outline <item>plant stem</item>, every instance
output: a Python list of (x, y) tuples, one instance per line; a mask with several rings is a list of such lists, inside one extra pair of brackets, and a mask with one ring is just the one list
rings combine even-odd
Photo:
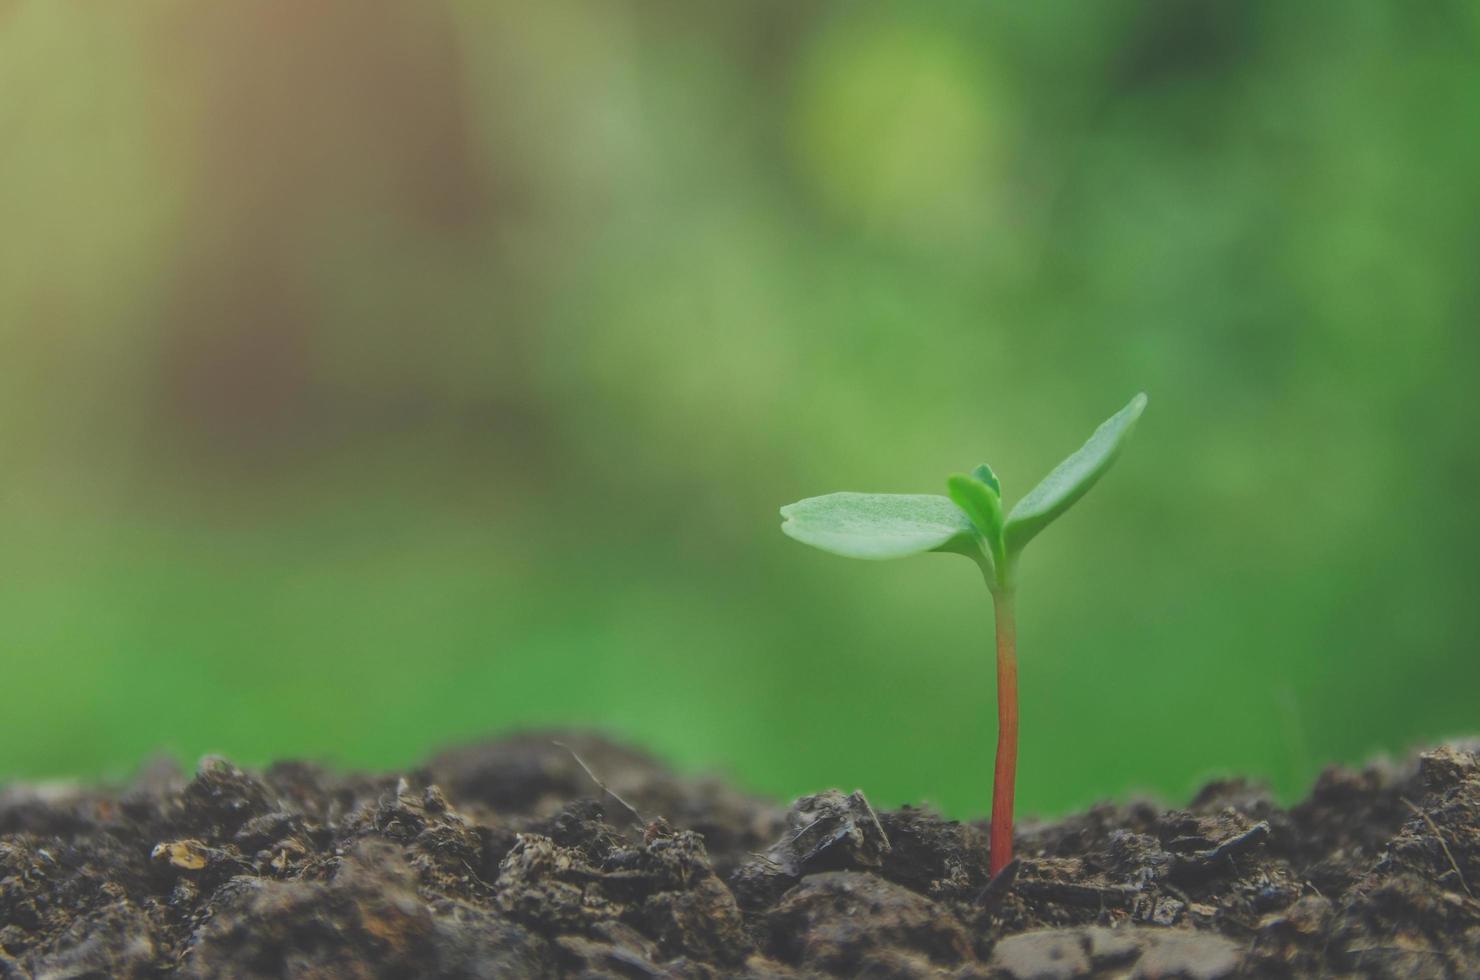
[(1016, 638), (1013, 593), (1008, 589), (993, 590), (996, 648), (998, 732), (994, 772), (990, 834), (989, 871), (994, 876), (1012, 859), (1014, 794), (1018, 739), (1018, 723)]

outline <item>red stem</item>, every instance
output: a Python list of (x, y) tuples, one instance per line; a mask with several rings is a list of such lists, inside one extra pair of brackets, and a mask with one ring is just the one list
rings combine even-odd
[(996, 648), (998, 731), (994, 773), (990, 835), (989, 870), (995, 876), (1012, 858), (1012, 840), (1015, 778), (1018, 738), (1017, 676), (1015, 622), (1012, 593), (1004, 590), (994, 592)]

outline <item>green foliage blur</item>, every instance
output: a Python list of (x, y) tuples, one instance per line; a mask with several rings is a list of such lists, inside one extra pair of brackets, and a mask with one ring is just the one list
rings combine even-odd
[(861, 786), (881, 805), (925, 798), (960, 816), (987, 809), (994, 728), (990, 604), (969, 562), (843, 563), (780, 534), (778, 505), (832, 489), (943, 493), (938, 476), (990, 461), (1011, 504), (1136, 390), (1153, 404), (1114, 474), (1035, 547), (1021, 570), (1022, 808), (1045, 813), (1144, 788), (1177, 797), (1205, 776), (1237, 769), (1297, 793), (1323, 764), (1478, 728), (1480, 327), (1480, 5), (1456, 2), (742, 3), (447, 0), (106, 4), (11, 0), (0, 18), (0, 778), (127, 773), (152, 751), (223, 752), (251, 764), (287, 754), (375, 768), (407, 764), (445, 743), (536, 724), (595, 726), (772, 794)]

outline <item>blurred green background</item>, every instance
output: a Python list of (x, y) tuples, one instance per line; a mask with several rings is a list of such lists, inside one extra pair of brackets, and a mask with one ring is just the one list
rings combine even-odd
[(1138, 389), (1152, 397), (1134, 444), (1104, 483), (1029, 553), (1020, 602), (1023, 808), (1047, 813), (1142, 788), (1179, 796), (1206, 775), (1238, 769), (1297, 793), (1321, 766), (1480, 727), (1476, 556), (1480, 341), (1480, 7), (1465, 2), (759, 3), (278, 0), (118, 4), (8, 0), (0, 20), (0, 778), (123, 773), (155, 749), (397, 767), (449, 742), (534, 724), (594, 725), (648, 746), (686, 769), (719, 769), (774, 795), (860, 785), (882, 804), (926, 798), (961, 816), (986, 810), (994, 726), (989, 604), (974, 567), (953, 557), (869, 565), (803, 549), (778, 533), (778, 505), (834, 489), (940, 492), (945, 475), (990, 460), (1014, 500)]

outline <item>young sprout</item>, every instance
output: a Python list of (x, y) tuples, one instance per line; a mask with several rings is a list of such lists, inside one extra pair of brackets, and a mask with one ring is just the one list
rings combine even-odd
[(913, 494), (872, 494), (841, 492), (806, 499), (781, 508), (783, 532), (796, 540), (844, 557), (883, 560), (930, 552), (960, 553), (978, 562), (993, 598), (995, 624), (998, 724), (990, 831), (990, 871), (994, 876), (1011, 860), (1013, 807), (1018, 734), (1017, 678), (1014, 603), (1019, 558), (1028, 542), (1076, 503), (1112, 465), (1147, 404), (1146, 394), (1137, 394), (1125, 407), (1101, 425), (1081, 448), (1062, 462), (1004, 516), (1000, 483), (990, 467), (983, 463), (967, 475), (953, 475), (947, 481), (948, 496)]

